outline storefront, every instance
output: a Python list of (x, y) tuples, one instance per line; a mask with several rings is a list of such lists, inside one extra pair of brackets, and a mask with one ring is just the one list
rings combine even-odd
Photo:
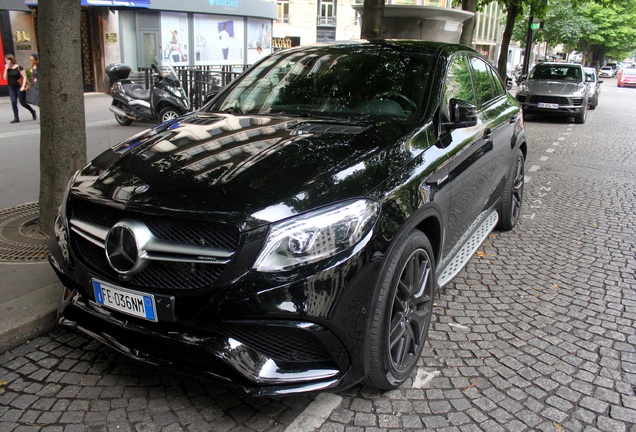
[[(0, 3), (0, 57), (4, 66), (4, 58), (5, 54), (13, 54), (19, 64), (25, 67), (30, 66), (29, 57), (33, 52), (37, 52), (35, 29), (30, 8), (21, 0), (2, 0)], [(7, 82), (0, 74), (0, 96), (8, 96)]]
[[(245, 65), (251, 64), (272, 50), (271, 24), (276, 17), (276, 4), (265, 0), (81, 0), (82, 11), (81, 22), (83, 82), (85, 92), (107, 91), (109, 84), (104, 71), (108, 64), (122, 62), (137, 70), (149, 67), (153, 63), (168, 63), (176, 66)], [(0, 26), (4, 51), (15, 53), (19, 63), (27, 65), (30, 52), (37, 52), (36, 34), (37, 10), (37, 0), (11, 0), (21, 7), (21, 11), (0, 11)], [(23, 43), (25, 37), (29, 38), (29, 43)]]
[(168, 63), (177, 66), (234, 65), (251, 64), (261, 57), (271, 52), (272, 46), (271, 28), (277, 12), (275, 3), (264, 0), (190, 0), (186, 2), (178, 2), (174, 0), (151, 0), (149, 8), (145, 10), (119, 10), (120, 47), (121, 61), (137, 69), (147, 67), (156, 62)]

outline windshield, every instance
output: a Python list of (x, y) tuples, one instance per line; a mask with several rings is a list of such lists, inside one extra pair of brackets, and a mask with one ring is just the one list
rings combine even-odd
[(529, 79), (542, 80), (574, 81), (582, 81), (582, 73), (581, 68), (577, 66), (559, 65), (537, 65), (532, 72)]
[(636, 69), (625, 69), (622, 71), (622, 75), (636, 75)]
[(355, 120), (364, 120), (370, 117), (391, 118), (407, 118), (417, 112), (422, 101), (429, 75), (432, 71), (431, 57), (404, 53), (381, 46), (365, 45), (306, 49), (302, 51), (285, 51), (272, 55), (253, 67), (235, 83), (207, 110), (251, 114), (278, 114), (312, 116), (344, 117)]

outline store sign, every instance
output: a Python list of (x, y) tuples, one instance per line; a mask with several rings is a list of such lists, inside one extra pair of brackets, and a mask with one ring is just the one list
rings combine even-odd
[(212, 6), (219, 6), (224, 7), (239, 8), (240, 4), (239, 0), (209, 0), (209, 4)]

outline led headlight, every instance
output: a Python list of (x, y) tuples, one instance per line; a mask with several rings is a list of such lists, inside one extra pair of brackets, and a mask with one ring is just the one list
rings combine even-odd
[(367, 235), (375, 223), (380, 212), (380, 207), (378, 203), (367, 200), (359, 200), (345, 202), (330, 206), (296, 217), (273, 224), (266, 240), (265, 244), (252, 269), (263, 272), (274, 272), (287, 270), (321, 260), (335, 255), (354, 246)]

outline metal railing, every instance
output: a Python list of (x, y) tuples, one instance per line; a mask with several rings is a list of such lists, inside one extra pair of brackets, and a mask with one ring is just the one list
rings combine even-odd
[[(201, 107), (206, 96), (213, 92), (217, 92), (228, 84), (250, 66), (244, 65), (212, 65), (210, 66), (173, 66), (176, 73), (186, 94), (190, 100), (192, 108), (195, 110)], [(143, 73), (146, 89), (151, 88), (151, 75), (150, 68), (140, 68), (140, 72)]]

